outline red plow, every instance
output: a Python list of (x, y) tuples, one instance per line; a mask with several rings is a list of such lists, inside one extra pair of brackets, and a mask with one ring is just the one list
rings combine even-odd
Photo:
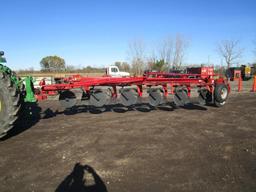
[(192, 89), (196, 89), (198, 93), (198, 99), (200, 104), (213, 104), (218, 107), (223, 106), (226, 102), (230, 91), (230, 87), (226, 79), (214, 74), (213, 67), (203, 67), (199, 68), (192, 68), (186, 73), (174, 73), (152, 72), (144, 73), (144, 75), (140, 77), (110, 77), (106, 76), (100, 77), (83, 77), (79, 75), (75, 75), (70, 77), (61, 79), (61, 81), (56, 84), (46, 85), (43, 79), (40, 84), (41, 88), (36, 93), (38, 100), (47, 99), (48, 96), (59, 94), (59, 100), (62, 106), (66, 108), (70, 108), (76, 105), (78, 101), (83, 100), (88, 101), (88, 104), (97, 107), (101, 107), (110, 104), (116, 104), (120, 103), (125, 106), (131, 106), (140, 102), (143, 97), (152, 106), (157, 106), (169, 101), (168, 100), (170, 95), (173, 95), (173, 101), (176, 106), (183, 106), (190, 103), (191, 91)]

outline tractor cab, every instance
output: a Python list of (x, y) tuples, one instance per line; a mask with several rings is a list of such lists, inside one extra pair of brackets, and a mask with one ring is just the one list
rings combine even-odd
[(7, 58), (3, 57), (4, 56), (4, 52), (2, 51), (0, 51), (0, 65), (2, 63), (6, 63), (6, 59)]

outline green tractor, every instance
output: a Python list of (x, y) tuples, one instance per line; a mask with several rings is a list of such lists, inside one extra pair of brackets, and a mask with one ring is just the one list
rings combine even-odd
[(34, 96), (33, 85), (33, 81), (32, 77), (27, 77), (23, 80), (20, 79), (11, 69), (4, 65), (6, 63), (6, 59), (2, 56), (4, 56), (4, 52), (0, 50), (0, 138), (4, 137), (8, 132), (9, 130), (13, 128), (16, 121), (19, 117), (20, 116), (20, 112), (22, 108), (26, 102), (36, 102), (36, 100)]

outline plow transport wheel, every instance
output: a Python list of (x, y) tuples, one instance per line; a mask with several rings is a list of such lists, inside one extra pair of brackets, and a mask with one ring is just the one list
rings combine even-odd
[(228, 97), (228, 89), (227, 85), (223, 84), (217, 84), (214, 91), (214, 102), (215, 106), (220, 107), (224, 106)]
[(121, 104), (125, 105), (123, 106), (128, 106), (135, 105), (137, 102), (138, 97), (138, 93), (133, 89), (128, 89), (122, 88), (120, 91), (120, 96)]
[(102, 107), (107, 104), (108, 98), (108, 96), (104, 91), (100, 90), (93, 90), (90, 95), (90, 100), (89, 98), (90, 105), (97, 107)]
[(163, 95), (160, 89), (152, 89), (150, 88), (148, 92), (149, 92), (149, 103), (150, 105), (155, 107), (156, 106), (160, 105), (162, 101)]
[(70, 108), (76, 105), (77, 101), (75, 93), (69, 90), (65, 90), (67, 91), (62, 91), (59, 96), (59, 101), (61, 106), (65, 108)]

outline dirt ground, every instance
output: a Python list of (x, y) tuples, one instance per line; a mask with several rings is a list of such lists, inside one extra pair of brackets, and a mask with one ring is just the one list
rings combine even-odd
[[(192, 106), (176, 109), (170, 106), (152, 109), (142, 106), (135, 109), (109, 108), (105, 111), (97, 111), (88, 109), (82, 106), (74, 111), (63, 111), (56, 101), (48, 101), (40, 103), (38, 107), (34, 106), (33, 118), (27, 117), (20, 121), (9, 137), (0, 142), (0, 191), (43, 191), (47, 192), (54, 191), (109, 191), (128, 192), (137, 191), (141, 192), (172, 191), (214, 191), (219, 192), (224, 191), (233, 192), (237, 191), (250, 192), (256, 191), (256, 93), (251, 93), (231, 94), (227, 104), (223, 108)], [(41, 112), (40, 117), (36, 112)]]

